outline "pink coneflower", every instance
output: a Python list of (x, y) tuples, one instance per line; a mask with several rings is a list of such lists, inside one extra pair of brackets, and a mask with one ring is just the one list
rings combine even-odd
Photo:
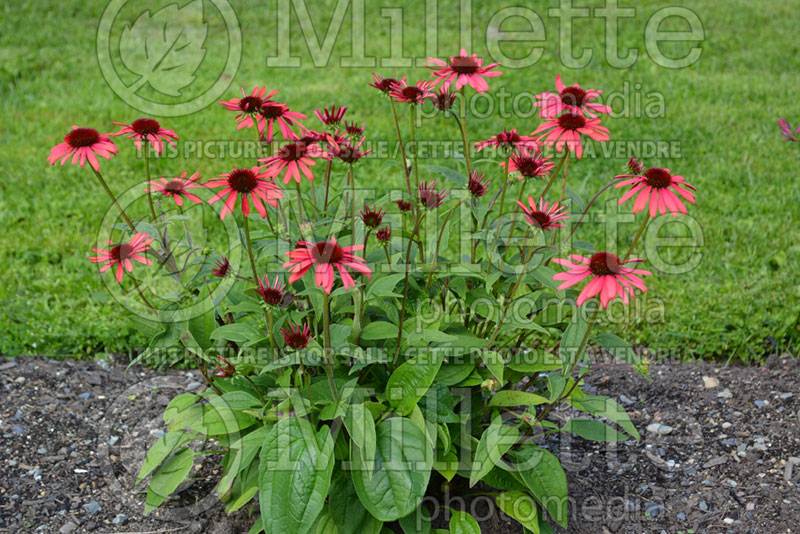
[(490, 180), (486, 178), (484, 173), (481, 173), (476, 170), (473, 170), (469, 178), (467, 188), (472, 196), (478, 198), (483, 196), (487, 193)]
[(267, 94), (266, 87), (256, 87), (252, 90), (250, 95), (247, 95), (244, 88), (241, 88), (242, 98), (234, 98), (228, 101), (219, 101), (226, 109), (239, 112), (235, 118), (239, 124), (239, 129), (246, 127), (252, 127), (254, 123), (252, 117), (260, 108), (260, 107), (279, 91), (275, 90)]
[(391, 227), (384, 227), (379, 229), (376, 233), (376, 238), (381, 245), (386, 245), (390, 242), (391, 238)]
[(200, 177), (199, 172), (195, 172), (191, 177), (186, 178), (187, 173), (183, 172), (180, 176), (174, 178), (168, 181), (163, 177), (159, 179), (161, 181), (151, 181), (152, 189), (159, 192), (164, 196), (167, 196), (172, 198), (178, 206), (183, 206), (183, 199), (184, 197), (196, 203), (202, 203), (201, 199), (188, 191), (189, 189), (200, 188), (204, 186), (196, 182)]
[(404, 79), (393, 85), (390, 94), (397, 102), (405, 102), (413, 105), (418, 104), (423, 104), (424, 101), (434, 96), (431, 91), (432, 83), (429, 81), (419, 81), (414, 85), (408, 85)]
[(609, 252), (597, 252), (589, 258), (578, 255), (570, 255), (571, 261), (565, 259), (555, 258), (554, 262), (567, 267), (568, 271), (555, 274), (552, 279), (564, 281), (557, 289), (562, 290), (578, 283), (589, 277), (593, 277), (580, 293), (577, 302), (578, 307), (588, 299), (599, 294), (602, 308), (606, 308), (609, 302), (616, 297), (620, 297), (626, 305), (629, 301), (629, 297), (634, 295), (634, 287), (646, 293), (647, 289), (639, 275), (652, 275), (649, 271), (633, 269), (624, 265), (628, 263), (642, 263), (642, 259), (632, 259), (622, 262), (619, 257)]
[[(290, 129), (296, 124), (303, 130), (303, 126), (300, 120), (308, 118), (304, 114), (291, 111), (284, 103), (271, 101), (266, 101), (260, 107), (252, 119), (257, 123), (258, 127), (259, 135), (263, 136), (266, 128), (266, 141), (270, 143), (273, 139), (274, 124), (277, 123), (282, 136), (287, 140), (295, 140), (298, 136)], [(250, 116), (244, 118), (242, 123), (238, 128), (243, 128), (242, 124), (250, 118)]]
[(298, 140), (307, 146), (316, 144), (328, 140), (329, 134), (319, 132), (312, 130), (304, 130)]
[(357, 163), (361, 158), (372, 152), (372, 149), (362, 152), (361, 152), (360, 148), (365, 140), (365, 138), (361, 138), (357, 144), (353, 145), (347, 140), (343, 141), (342, 143), (332, 147), (331, 150), (330, 155), (339, 159), (343, 162), (349, 164)]
[(425, 209), (434, 209), (440, 206), (444, 200), (449, 194), (449, 190), (443, 189), (440, 191), (437, 190), (438, 182), (434, 181), (430, 183), (426, 182), (420, 182), (418, 189), (418, 195), (420, 203)]
[(347, 109), (347, 106), (338, 107), (334, 104), (330, 109), (324, 108), (321, 112), (319, 109), (315, 109), (315, 114), (322, 123), (327, 126), (338, 126), (342, 120)]
[(350, 122), (345, 120), (345, 130), (348, 135), (352, 137), (360, 137), (364, 134), (366, 122), (359, 126), (355, 121)]
[(275, 177), (286, 171), (282, 179), (286, 185), (292, 178), (299, 184), (301, 180), (301, 173), (313, 182), (313, 174), (310, 168), (316, 164), (315, 158), (329, 159), (330, 157), (318, 144), (307, 144), (298, 140), (287, 143), (276, 149), (275, 155), (259, 160), (263, 165), (265, 175)]
[(234, 168), (232, 171), (221, 175), (205, 184), (206, 187), (213, 188), (222, 187), (221, 191), (211, 198), (207, 203), (212, 204), (223, 198), (226, 198), (219, 218), (224, 219), (227, 214), (232, 212), (239, 194), (242, 196), (242, 213), (246, 218), (250, 213), (250, 202), (252, 202), (260, 216), (265, 219), (267, 214), (264, 202), (277, 208), (277, 200), (283, 198), (280, 187), (272, 181), (267, 173), (260, 171), (259, 167), (245, 168)]
[(116, 279), (119, 284), (123, 280), (123, 269), (130, 273), (133, 269), (132, 260), (134, 260), (145, 265), (151, 265), (151, 261), (142, 254), (150, 248), (148, 245), (154, 241), (148, 234), (140, 232), (135, 234), (129, 242), (117, 244), (109, 250), (92, 248), (99, 255), (88, 258), (93, 263), (106, 263), (99, 269), (99, 273), (103, 273), (116, 265)]
[(588, 119), (581, 115), (573, 115), (568, 112), (556, 118), (552, 118), (542, 123), (531, 135), (551, 130), (547, 133), (543, 133), (538, 139), (550, 147), (555, 144), (557, 151), (561, 152), (565, 144), (569, 150), (575, 153), (577, 158), (581, 159), (583, 149), (580, 135), (585, 135), (599, 142), (609, 141), (608, 129), (600, 125), (600, 119)]
[(259, 288), (255, 290), (262, 298), (266, 304), (276, 307), (280, 305), (285, 294), (285, 286), (279, 279), (277, 275), (271, 286), (268, 278), (265, 274), (264, 280), (258, 279)]
[(559, 205), (559, 202), (555, 202), (551, 205), (541, 197), (537, 204), (533, 197), (528, 196), (528, 206), (519, 200), (517, 203), (523, 211), (525, 217), (529, 224), (544, 231), (548, 231), (554, 228), (564, 228), (563, 224), (558, 223), (569, 218), (569, 213), (565, 211), (564, 207)]
[(465, 49), (461, 49), (458, 56), (450, 56), (449, 63), (433, 57), (428, 58), (429, 68), (434, 69), (433, 76), (435, 85), (443, 81), (443, 86), (447, 88), (454, 82), (457, 91), (467, 84), (479, 93), (487, 92), (489, 88), (485, 78), (500, 76), (501, 72), (493, 70), (500, 63), (493, 63), (483, 67), (483, 59), (474, 54), (468, 55)]
[(404, 84), (406, 79), (405, 75), (401, 78), (399, 80), (394, 78), (384, 78), (374, 73), (372, 75), (375, 82), (367, 84), (377, 89), (383, 93), (389, 95), (392, 89), (395, 84)]
[(449, 87), (442, 87), (433, 95), (432, 99), (434, 106), (441, 111), (446, 111), (452, 108), (455, 102), (456, 97), (456, 93), (452, 92)]
[(633, 214), (643, 210), (649, 201), (649, 213), (651, 218), (655, 217), (657, 213), (664, 215), (668, 210), (675, 218), (680, 213), (686, 214), (687, 210), (679, 195), (694, 205), (695, 199), (693, 192), (696, 188), (685, 182), (683, 177), (678, 175), (671, 175), (669, 169), (659, 168), (648, 168), (643, 174), (625, 175), (619, 175), (614, 178), (620, 179), (627, 178), (616, 184), (615, 189), (633, 184), (633, 187), (622, 196), (618, 203), (623, 203), (638, 193), (633, 209)]
[[(516, 153), (510, 157), (509, 172), (519, 172), (519, 181), (526, 178), (543, 177), (547, 176), (554, 165), (549, 157), (544, 156), (538, 148), (530, 150), (524, 147), (520, 147)], [(502, 162), (501, 167), (505, 167), (505, 162)]]
[(108, 134), (100, 134), (97, 130), (90, 128), (80, 128), (74, 125), (71, 131), (64, 137), (64, 141), (53, 147), (47, 161), (53, 166), (60, 158), (62, 166), (71, 155), (73, 165), (77, 164), (82, 167), (88, 159), (90, 166), (98, 173), (100, 169), (97, 156), (109, 159), (118, 152), (118, 148), (114, 145)]
[(358, 245), (342, 247), (337, 243), (335, 238), (331, 237), (330, 240), (313, 243), (302, 241), (297, 243), (298, 248), (285, 254), (290, 259), (282, 266), (289, 269), (291, 275), (288, 282), (290, 284), (304, 276), (311, 268), (315, 266), (315, 283), (330, 295), (335, 279), (335, 273), (337, 268), (342, 280), (345, 290), (356, 286), (347, 268), (360, 272), (371, 279), (371, 271), (365, 264), (364, 259), (354, 255), (353, 251), (360, 250), (364, 245)]
[(293, 349), (298, 350), (307, 346), (311, 339), (311, 332), (307, 323), (303, 323), (302, 328), (287, 322), (288, 328), (282, 328), (281, 333), (287, 346)]
[(539, 147), (539, 142), (535, 138), (518, 134), (516, 128), (509, 131), (505, 127), (503, 131), (485, 140), (477, 142), (473, 145), (479, 153), (485, 147), (492, 146), (497, 149), (503, 148), (503, 149), (530, 148), (535, 149)]
[(595, 113), (607, 114), (612, 111), (611, 107), (590, 102), (602, 94), (602, 90), (588, 89), (582, 89), (577, 82), (572, 86), (564, 86), (559, 73), (554, 81), (558, 93), (544, 92), (536, 96), (537, 100), (534, 105), (541, 108), (540, 117), (552, 118), (566, 111), (573, 115), (583, 114), (590, 118), (595, 118)]
[(158, 155), (163, 152), (163, 143), (165, 141), (175, 148), (175, 141), (178, 137), (173, 130), (161, 128), (159, 122), (153, 119), (147, 118), (141, 118), (134, 121), (130, 126), (123, 123), (113, 122), (114, 125), (122, 126), (122, 129), (110, 135), (116, 136), (128, 134), (126, 138), (135, 140), (134, 143), (138, 150), (142, 150), (142, 139), (147, 140)]
[(408, 212), (412, 210), (412, 206), (411, 202), (403, 200), (404, 199), (397, 199), (396, 202), (398, 206), (398, 209), (402, 212)]
[(224, 278), (231, 273), (231, 265), (228, 259), (224, 255), (221, 259), (216, 262), (214, 267), (210, 270), (215, 277)]
[(373, 229), (381, 225), (385, 212), (382, 208), (375, 209), (375, 208), (365, 204), (364, 209), (359, 211), (359, 214), (362, 221), (368, 228)]
[(222, 378), (229, 378), (235, 376), (235, 367), (228, 361), (220, 355), (217, 355), (217, 357), (221, 362), (217, 364), (217, 371), (214, 376)]

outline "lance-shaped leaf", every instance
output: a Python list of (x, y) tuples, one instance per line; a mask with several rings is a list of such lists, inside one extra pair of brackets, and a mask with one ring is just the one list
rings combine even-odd
[(153, 476), (148, 486), (145, 509), (145, 514), (158, 507), (185, 479), (192, 467), (195, 453), (190, 448), (184, 448), (165, 461)]
[(287, 417), (279, 421), (268, 434), (262, 447), (259, 470), (259, 501), (265, 532), (280, 534), (306, 534), (314, 524), (323, 508), (330, 484), (334, 461), (333, 451), (334, 443), (327, 427), (323, 426), (317, 434), (309, 421), (299, 417)]
[(519, 440), (519, 432), (517, 427), (503, 424), (501, 416), (495, 416), (481, 437), (477, 447), (470, 474), (470, 487), (474, 485), (496, 466), (500, 464), (502, 456)]
[(416, 509), (424, 497), (430, 477), (433, 460), (433, 451), (428, 440), (419, 426), (408, 418), (394, 417), (381, 422), (376, 428), (376, 449), (374, 467), (371, 477), (367, 476), (364, 459), (359, 448), (353, 447), (352, 461), (353, 465), (352, 479), (359, 498), (367, 510), (380, 521), (394, 521), (409, 514)]
[(440, 354), (432, 353), (422, 353), (399, 366), (392, 374), (387, 383), (386, 390), (389, 401), (393, 409), (400, 415), (409, 415), (416, 404), (429, 389), (442, 363), (442, 358)]
[(551, 518), (563, 527), (567, 528), (567, 482), (566, 475), (558, 459), (550, 452), (533, 445), (525, 445), (515, 455), (515, 466), (522, 480), (536, 500), (547, 510)]

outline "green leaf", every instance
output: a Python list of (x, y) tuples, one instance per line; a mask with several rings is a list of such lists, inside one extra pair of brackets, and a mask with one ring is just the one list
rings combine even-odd
[(339, 530), (339, 534), (360, 534), (364, 533), (363, 524), (371, 518), (359, 500), (350, 477), (342, 471), (338, 471), (333, 474), (328, 503), (328, 507)]
[(430, 478), (433, 461), (433, 451), (423, 431), (410, 419), (402, 417), (394, 417), (381, 422), (376, 428), (377, 445), (375, 459), (375, 468), (371, 477), (367, 477), (364, 470), (365, 461), (359, 448), (353, 447), (353, 466), (352, 479), (359, 498), (367, 510), (380, 521), (394, 521), (409, 514), (419, 506), (425, 494)]
[(475, 367), (474, 363), (470, 361), (458, 361), (454, 362), (443, 363), (436, 377), (436, 383), (437, 383), (447, 386), (452, 386), (461, 382), (471, 374)]
[[(566, 372), (570, 365), (580, 357), (578, 350), (584, 337), (587, 332), (588, 326), (581, 309), (579, 307), (574, 314), (570, 323), (567, 327), (563, 334), (559, 348), (559, 354), (562, 364), (562, 370)], [(585, 345), (580, 350), (585, 350)]]
[(384, 321), (375, 321), (365, 326), (361, 333), (360, 339), (365, 340), (374, 340), (393, 339), (398, 337), (398, 326), (394, 324)]
[(209, 350), (213, 346), (211, 335), (217, 325), (215, 317), (215, 311), (214, 304), (208, 292), (208, 285), (205, 285), (202, 294), (202, 299), (195, 316), (188, 320), (188, 329), (197, 344), (205, 351)]
[(453, 510), (449, 525), (450, 527), (450, 534), (480, 534), (481, 530), (478, 524), (472, 516), (465, 512)]
[(293, 416), (282, 419), (271, 429), (263, 444), (259, 469), (259, 503), (265, 530), (270, 533), (305, 534), (309, 532), (323, 508), (330, 484), (334, 461), (334, 443), (326, 425), (317, 434), (308, 420)]
[(611, 353), (614, 357), (631, 365), (637, 365), (640, 361), (639, 357), (635, 354), (627, 342), (619, 337), (611, 333), (602, 333), (596, 336), (596, 340), (598, 344)]
[(497, 465), (501, 464), (501, 457), (519, 440), (519, 432), (517, 427), (503, 424), (503, 419), (497, 415), (483, 433), (478, 444), (471, 469), (469, 483), (471, 488)]
[(588, 419), (573, 418), (566, 423), (561, 429), (562, 432), (570, 432), (583, 438), (594, 441), (613, 442), (626, 440), (626, 436), (608, 425), (599, 421)]
[(219, 339), (232, 341), (236, 343), (243, 343), (263, 337), (263, 333), (257, 330), (251, 326), (243, 323), (236, 323), (232, 324), (228, 324), (217, 327), (209, 336), (213, 339)]
[(556, 274), (555, 270), (543, 265), (529, 271), (528, 275), (540, 283), (545, 287), (551, 289), (556, 293), (558, 290), (558, 282), (554, 281), (552, 277)]
[(166, 460), (154, 474), (148, 486), (145, 509), (146, 516), (151, 511), (156, 508), (183, 482), (193, 466), (193, 461), (195, 452), (189, 448), (186, 447)]
[(396, 369), (389, 378), (386, 387), (387, 397), (394, 411), (401, 415), (408, 415), (420, 399), (427, 392), (438, 372), (442, 362), (441, 357), (431, 353), (422, 353), (407, 361)]
[(177, 432), (167, 432), (152, 445), (147, 454), (141, 468), (135, 483), (137, 485), (169, 456), (177, 449), (198, 438), (197, 434), (179, 431)]
[(370, 471), (375, 454), (376, 446), (376, 436), (375, 423), (371, 413), (363, 404), (349, 405), (344, 421), (345, 426), (351, 438), (353, 446), (358, 447), (361, 451)]
[(496, 393), (492, 398), (489, 404), (490, 407), (506, 407), (525, 406), (538, 405), (548, 403), (547, 399), (539, 395), (528, 392), (513, 390), (503, 390)]
[(520, 351), (513, 354), (507, 363), (507, 367), (515, 371), (532, 374), (561, 368), (561, 362), (557, 357), (550, 353), (539, 349), (536, 349), (525, 352)]
[(399, 281), (404, 279), (404, 273), (399, 273), (377, 278), (368, 286), (366, 293), (366, 301), (371, 297), (384, 297), (401, 296), (393, 291)]
[(585, 396), (587, 397), (568, 399), (567, 402), (577, 409), (586, 413), (597, 416), (604, 417), (618, 424), (630, 435), (639, 441), (640, 435), (631, 421), (630, 417), (621, 405), (614, 400), (610, 398), (602, 396)]
[(519, 491), (511, 491), (498, 495), (495, 499), (498, 507), (510, 517), (516, 520), (525, 528), (536, 534), (540, 533), (538, 517), (538, 509), (536, 504), (532, 498), (526, 493)]
[(562, 527), (567, 528), (567, 509), (568, 505), (567, 498), (567, 482), (566, 475), (558, 459), (550, 452), (532, 445), (528, 445), (520, 449), (517, 457), (519, 461), (515, 465), (523, 482), (540, 505), (547, 510), (551, 518)]
[(483, 360), (487, 368), (497, 379), (500, 385), (504, 384), (504, 373), (505, 363), (502, 355), (494, 351), (487, 351), (482, 354)]
[(404, 534), (429, 534), (431, 531), (431, 520), (430, 515), (427, 509), (423, 507), (419, 507), (415, 511), (399, 520), (400, 526)]
[(420, 165), (420, 167), (430, 171), (441, 175), (451, 180), (455, 183), (459, 185), (466, 186), (468, 182), (467, 177), (463, 175), (459, 172), (450, 168), (441, 166), (433, 165)]

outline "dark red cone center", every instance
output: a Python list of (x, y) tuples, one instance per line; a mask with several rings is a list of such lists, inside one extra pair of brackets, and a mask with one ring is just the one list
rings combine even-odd
[(259, 110), (263, 103), (263, 99), (257, 96), (251, 96), (247, 96), (240, 99), (239, 104), (240, 109), (245, 113), (254, 113)]
[(164, 186), (164, 192), (171, 194), (177, 194), (179, 195), (184, 193), (184, 187), (182, 182), (178, 179), (173, 179)]
[(138, 134), (143, 136), (157, 134), (160, 129), (160, 124), (155, 120), (147, 118), (136, 119), (131, 125), (131, 128)]
[(605, 252), (599, 252), (591, 256), (589, 266), (592, 273), (597, 276), (612, 275), (620, 274), (622, 267), (619, 257), (611, 253)]
[(256, 188), (258, 181), (256, 174), (249, 169), (235, 169), (228, 177), (228, 184), (233, 190), (242, 193), (247, 193)]
[(112, 258), (116, 260), (123, 261), (127, 259), (134, 252), (134, 248), (130, 244), (126, 243), (122, 243), (111, 248), (111, 254)]
[(329, 241), (322, 241), (312, 246), (311, 253), (312, 257), (316, 262), (326, 264), (336, 264), (342, 261), (344, 255), (344, 251), (342, 247)]
[(649, 186), (657, 188), (667, 188), (672, 182), (672, 177), (668, 170), (661, 168), (650, 168), (645, 171), (644, 175), (646, 179), (646, 182)]
[(99, 141), (99, 134), (96, 129), (88, 128), (77, 128), (74, 129), (66, 135), (65, 140), (71, 147), (76, 148), (88, 147), (93, 145)]
[(450, 64), (452, 70), (459, 74), (473, 74), (477, 72), (480, 67), (480, 59), (469, 56), (459, 56), (455, 57), (452, 57)]
[(574, 115), (570, 113), (565, 113), (558, 117), (557, 121), (559, 126), (567, 130), (576, 130), (585, 126), (587, 120), (581, 115)]
[(582, 89), (574, 87), (567, 87), (560, 93), (562, 104), (579, 107), (585, 104), (587, 92)]
[(305, 156), (307, 151), (307, 145), (302, 141), (300, 142), (290, 143), (282, 147), (280, 153), (281, 159), (285, 161), (290, 162), (299, 160)]

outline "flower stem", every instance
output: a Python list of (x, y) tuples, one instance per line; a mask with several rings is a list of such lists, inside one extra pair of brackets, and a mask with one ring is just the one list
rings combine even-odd
[(468, 198), (464, 198), (453, 207), (447, 214), (442, 222), (439, 234), (437, 239), (433, 261), (426, 286), (426, 291), (430, 289), (432, 282), (432, 278), (437, 265), (441, 241), (443, 236), (444, 231), (450, 218), (459, 206), (465, 202)]
[(396, 368), (399, 356), (402, 338), (406, 307), (408, 295), (409, 283), (411, 248), (414, 242), (414, 237), (418, 230), (426, 212), (422, 209), (416, 219), (415, 225), (409, 237), (406, 257), (405, 268), (404, 291), (402, 305), (400, 309), (400, 317), (398, 329), (398, 335), (395, 354), (393, 362), (393, 366)]
[(156, 309), (149, 301), (144, 294), (139, 285), (137, 280), (132, 276), (130, 277), (132, 282), (139, 296), (147, 307), (158, 317), (158, 313)]
[(92, 169), (98, 179), (113, 203), (117, 208), (120, 214), (132, 232), (137, 232), (135, 227), (123, 209), (118, 202), (112, 191), (111, 191), (106, 182), (100, 173), (96, 170)]
[(326, 372), (333, 399), (335, 403), (339, 403), (339, 398), (334, 379), (334, 370), (332, 354), (330, 327), (330, 298), (327, 292), (323, 292), (323, 313), (322, 311), (324, 338), (324, 347), (326, 367)]
[(467, 125), (466, 100), (466, 94), (465, 87), (462, 87), (461, 92), (460, 106), (461, 118), (460, 122), (456, 117), (461, 131), (462, 141), (464, 149), (464, 153), (468, 177), (472, 173), (472, 169), (470, 151), (466, 127)]
[(547, 193), (553, 184), (558, 175), (566, 160), (569, 156), (569, 150), (566, 150), (564, 155), (559, 162), (559, 163), (554, 172), (551, 173), (550, 179), (545, 188), (542, 192), (540, 196), (545, 197)]
[[(256, 285), (259, 285), (259, 278), (256, 267), (255, 259), (252, 246), (251, 236), (249, 226), (248, 217), (244, 217), (244, 228), (247, 250), (252, 272)], [(275, 350), (274, 352), (275, 343), (273, 338), (271, 313), (264, 307), (265, 327), (269, 329), (269, 333), (270, 343), (273, 350), (273, 360), (275, 357)]]
[(642, 235), (650, 219), (646, 212), (644, 218), (642, 222), (622, 261), (624, 261), (628, 259), (633, 251), (635, 246)]
[(147, 184), (147, 196), (152, 219), (155, 224), (157, 221), (157, 217), (155, 212), (152, 198), (151, 187), (151, 177), (149, 163), (149, 153), (147, 143), (142, 144), (144, 158), (144, 162)]
[(415, 178), (415, 185), (418, 189), (419, 185), (418, 160), (418, 153), (415, 138), (415, 112), (416, 108), (413, 106), (409, 106), (410, 128), (410, 139), (413, 161), (414, 170)]
[(351, 214), (351, 227), (353, 234), (353, 238), (355, 235), (355, 194), (354, 173), (354, 169), (352, 164), (350, 164), (349, 173), (349, 180), (351, 191), (351, 204), (350, 208)]
[(303, 205), (301, 192), (300, 187), (300, 183), (297, 181), (295, 181), (295, 184), (297, 195), (298, 220), (297, 221), (298, 227), (301, 227), (304, 218), (303, 211)]
[[(410, 180), (410, 173), (404, 146), (400, 129), (398, 117), (394, 100), (390, 97), (389, 101), (390, 101), (393, 117), (400, 150), (402, 158), (403, 168), (405, 175), (407, 186), (407, 191), (410, 197), (413, 199), (412, 190)], [(412, 210), (416, 209), (412, 201)]]
[(329, 197), (330, 182), (332, 166), (332, 160), (328, 160), (326, 165), (325, 178), (325, 195), (323, 212), (327, 214), (327, 212)]

